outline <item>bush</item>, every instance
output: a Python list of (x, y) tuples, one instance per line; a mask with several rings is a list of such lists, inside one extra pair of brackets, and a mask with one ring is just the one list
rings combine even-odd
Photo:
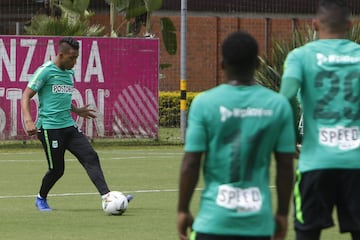
[[(159, 97), (159, 126), (164, 127), (180, 127), (180, 91), (176, 91), (174, 92), (160, 92)], [(198, 93), (192, 92), (187, 92), (187, 109), (188, 109), (191, 103), (194, 98)]]

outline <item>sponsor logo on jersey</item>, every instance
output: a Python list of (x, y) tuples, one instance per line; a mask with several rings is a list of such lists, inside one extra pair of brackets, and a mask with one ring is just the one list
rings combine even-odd
[(222, 207), (230, 209), (235, 209), (239, 212), (255, 212), (261, 210), (262, 202), (262, 196), (259, 187), (252, 187), (243, 189), (227, 185), (220, 185), (218, 189), (218, 193), (216, 201), (216, 204)]
[(360, 146), (359, 132), (359, 128), (357, 127), (344, 127), (338, 126), (340, 127), (332, 128), (320, 128), (319, 131), (319, 143), (330, 147), (337, 147), (342, 150), (349, 150), (357, 148)]
[(247, 108), (243, 109), (237, 108), (232, 109), (232, 110), (227, 108), (223, 106), (220, 106), (219, 110), (221, 115), (221, 122), (225, 122), (228, 118), (233, 117), (237, 118), (254, 117), (264, 117), (272, 116), (273, 112), (273, 111), (268, 109), (254, 108)]
[(52, 88), (52, 93), (59, 93), (72, 94), (73, 90), (73, 86), (69, 85), (53, 85)]
[(323, 54), (319, 53), (317, 53), (316, 56), (317, 60), (317, 64), (320, 66), (324, 64), (337, 64), (341, 63), (346, 64), (350, 64), (359, 63), (360, 61), (360, 57), (357, 57), (345, 55), (331, 55), (331, 54), (327, 56)]

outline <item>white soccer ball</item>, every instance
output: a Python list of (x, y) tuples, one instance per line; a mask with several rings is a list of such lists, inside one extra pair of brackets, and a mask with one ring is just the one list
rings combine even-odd
[(104, 212), (108, 215), (122, 215), (127, 209), (128, 205), (128, 201), (126, 196), (122, 193), (118, 191), (112, 191), (108, 193), (102, 198), (102, 207)]

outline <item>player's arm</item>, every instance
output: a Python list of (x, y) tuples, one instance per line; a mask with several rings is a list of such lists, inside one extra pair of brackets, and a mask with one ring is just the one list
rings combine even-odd
[(292, 125), (293, 121), (290, 104), (284, 98), (278, 121), (281, 130), (279, 133), (274, 150), (274, 155), (276, 163), (276, 175), (275, 179), (277, 195), (277, 207), (275, 215), (276, 229), (274, 236), (274, 240), (281, 240), (285, 239), (288, 222), (288, 217), (290, 202), (294, 181), (294, 171), (293, 164), (295, 152), (295, 130)]
[(291, 99), (295, 98), (298, 92), (300, 86), (300, 82), (303, 77), (302, 65), (303, 63), (302, 62), (304, 58), (304, 52), (299, 49), (295, 49), (289, 53), (286, 58), (284, 64), (284, 68), (282, 76), (280, 90), (280, 94), (284, 95), (287, 99)]
[(280, 94), (281, 94), (286, 97), (289, 101), (292, 109), (294, 122), (295, 122), (295, 126), (297, 129), (296, 123), (297, 123), (296, 119), (297, 107), (297, 102), (296, 97), (300, 87), (299, 79), (298, 81), (296, 78), (283, 78), (281, 84), (280, 90)]
[(291, 106), (293, 118), (294, 122), (293, 123), (295, 131), (296, 132), (298, 127), (297, 124), (297, 115), (298, 103), (296, 97), (300, 87), (300, 84), (298, 80), (294, 78), (283, 78), (281, 84), (280, 93), (288, 99)]
[(291, 196), (292, 192), (294, 176), (293, 165), (293, 161), (294, 153), (285, 153), (275, 152), (276, 168), (276, 184), (278, 204), (275, 216), (276, 226), (276, 231), (274, 236), (274, 240), (284, 240), (287, 232), (288, 216)]
[(37, 133), (37, 129), (31, 115), (30, 105), (31, 99), (36, 93), (34, 90), (28, 87), (26, 87), (22, 95), (21, 100), (21, 107), (23, 114), (25, 125), (25, 129), (27, 133), (29, 136), (33, 135)]
[(32, 77), (28, 83), (27, 87), (25, 88), (21, 98), (21, 107), (23, 114), (25, 125), (26, 131), (29, 136), (34, 135), (37, 133), (37, 129), (33, 120), (31, 116), (30, 103), (32, 98), (44, 85), (48, 78), (48, 73), (47, 69), (45, 65), (43, 65), (37, 69), (32, 76)]
[(185, 152), (182, 163), (180, 173), (179, 193), (178, 206), (178, 223), (177, 225), (179, 237), (180, 240), (188, 240), (187, 234), (187, 230), (192, 227), (193, 221), (193, 217), (190, 211), (190, 202), (199, 178), (200, 169), (202, 152)]
[(207, 144), (208, 142), (206, 133), (205, 112), (205, 108), (207, 101), (206, 96), (204, 99), (204, 93), (196, 97), (192, 102), (189, 110), (188, 121), (184, 150), (184, 155), (181, 166), (179, 183), (178, 212), (177, 226), (179, 238), (181, 240), (188, 240), (187, 231), (191, 228), (193, 221), (193, 217), (190, 211), (190, 202), (199, 178), (202, 156), (207, 150)]
[[(302, 64), (303, 55), (302, 57), (303, 51), (296, 49), (289, 53), (285, 61), (284, 66), (284, 71), (282, 77), (280, 89), (280, 93), (288, 99), (291, 106), (293, 118), (293, 126), (296, 133), (298, 128), (297, 123), (297, 118), (298, 102), (296, 98), (300, 88), (300, 82), (303, 77)], [(297, 136), (295, 136), (297, 140)]]

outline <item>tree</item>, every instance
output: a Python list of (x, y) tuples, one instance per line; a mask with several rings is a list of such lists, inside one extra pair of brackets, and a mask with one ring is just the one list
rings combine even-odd
[[(110, 6), (110, 14), (111, 36), (138, 36), (140, 32), (141, 27), (145, 25), (145, 37), (154, 37), (151, 27), (152, 26), (151, 19), (151, 14), (155, 11), (161, 8), (164, 0), (105, 0)], [(171, 20), (166, 17), (160, 18), (162, 38), (166, 51), (171, 55), (176, 54), (177, 49), (176, 30)], [(125, 20), (115, 29), (114, 23), (115, 11), (120, 14), (122, 14), (125, 16)], [(121, 31), (124, 27), (126, 31)]]
[(34, 35), (49, 35), (72, 36), (103, 36), (104, 26), (96, 25), (90, 25), (89, 18), (94, 14), (87, 10), (90, 0), (57, 0), (55, 1), (50, 1), (48, 6), (49, 10), (49, 15), (44, 14), (36, 15), (31, 19), (31, 24), (24, 27), (27, 34)]
[(293, 32), (293, 36), (291, 39), (283, 40), (274, 40), (272, 43), (272, 47), (270, 51), (269, 55), (260, 57), (261, 64), (259, 69), (256, 74), (256, 79), (260, 84), (269, 88), (275, 91), (279, 91), (281, 82), (281, 77), (283, 73), (283, 65), (287, 55), (290, 51), (307, 43), (314, 40), (315, 35), (311, 27), (307, 25), (301, 29), (297, 29)]

